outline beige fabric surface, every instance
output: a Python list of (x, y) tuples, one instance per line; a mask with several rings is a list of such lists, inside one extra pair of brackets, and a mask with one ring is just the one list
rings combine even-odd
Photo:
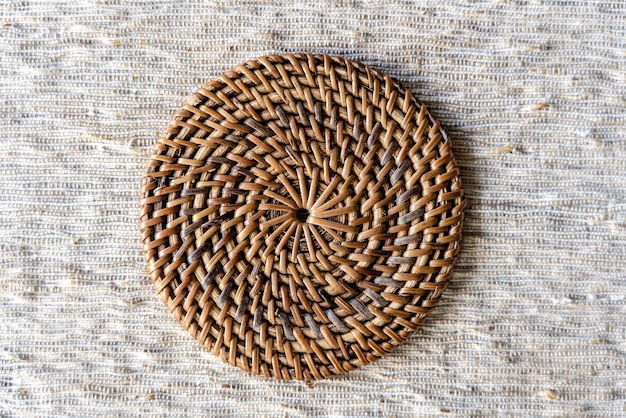
[[(626, 416), (626, 3), (622, 1), (395, 1), (121, 1), (1, 1), (0, 6), (0, 403), (1, 416), (266, 416), (270, 417), (377, 416)], [(138, 195), (142, 170), (152, 143), (178, 106), (201, 84), (242, 61), (266, 54), (299, 51), (343, 55), (389, 73), (413, 91), (448, 129), (462, 173), (468, 204), (462, 252), (449, 289), (422, 328), (403, 346), (379, 362), (342, 377), (309, 385), (250, 376), (221, 362), (197, 344), (166, 311), (145, 273), (137, 227)]]

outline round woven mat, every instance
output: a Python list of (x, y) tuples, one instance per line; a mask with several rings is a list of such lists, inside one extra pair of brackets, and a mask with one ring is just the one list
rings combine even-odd
[(143, 246), (151, 277), (165, 304), (187, 331), (209, 350), (227, 362), (249, 372), (284, 379), (319, 379), (348, 371), (373, 362), (404, 342), (437, 303), (448, 281), (459, 246), (464, 204), (458, 171), (447, 136), (426, 109), (387, 75), (339, 57), (300, 54), (265, 57), (244, 63), (200, 88), (174, 116), (153, 149), (142, 185), (140, 223)]

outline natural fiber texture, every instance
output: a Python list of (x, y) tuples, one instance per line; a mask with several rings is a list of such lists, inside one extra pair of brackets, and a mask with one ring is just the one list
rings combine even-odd
[(406, 340), (438, 301), (448, 281), (459, 246), (464, 207), (458, 169), (452, 155), (450, 141), (428, 111), (388, 76), (342, 58), (308, 54), (289, 55), (250, 60), (205, 85), (178, 111), (154, 148), (143, 183), (140, 216), (143, 246), (151, 277), (168, 308), (197, 341), (233, 366), (268, 377), (311, 380), (341, 374), (376, 360)]
[[(620, 417), (626, 413), (626, 278), (626, 101), (626, 3), (621, 0), (591, 1), (386, 0), (290, 1), (50, 1), (0, 1), (0, 310), (0, 416), (131, 416), (360, 417), (481, 416)], [(148, 276), (137, 226), (141, 181), (152, 147), (172, 115), (201, 84), (254, 57), (302, 51), (340, 55), (387, 73), (419, 98), (449, 133), (467, 201), (461, 247), (449, 284), (439, 303), (405, 344), (372, 365), (310, 385), (250, 375), (223, 363), (194, 340), (167, 311)]]

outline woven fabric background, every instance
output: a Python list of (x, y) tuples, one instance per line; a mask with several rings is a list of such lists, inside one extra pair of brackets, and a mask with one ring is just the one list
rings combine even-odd
[[(599, 1), (398, 1), (161, 1), (119, 0), (51, 1), (1, 0), (0, 13), (0, 416), (265, 416), (269, 417), (378, 416), (626, 416), (626, 3), (621, 0)], [(139, 186), (150, 147), (175, 110), (203, 83), (243, 61), (266, 54), (298, 51), (343, 55), (391, 74), (421, 99), (448, 130), (462, 174), (468, 202), (463, 246), (453, 279), (437, 309), (407, 344), (377, 363), (336, 379), (308, 384), (252, 377), (219, 361), (192, 339), (166, 310), (146, 275), (137, 224)]]

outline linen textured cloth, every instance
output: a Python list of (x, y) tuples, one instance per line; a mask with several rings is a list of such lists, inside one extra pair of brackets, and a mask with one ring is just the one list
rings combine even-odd
[[(594, 1), (398, 1), (141, 1), (137, 0), (67, 1), (1, 0), (0, 5), (0, 391), (0, 416), (242, 416), (246, 417), (405, 416), (626, 416), (626, 3), (622, 0)], [(140, 182), (151, 146), (176, 109), (202, 84), (245, 60), (268, 54), (303, 51), (341, 55), (389, 73), (411, 91), (449, 131), (468, 201), (462, 248), (453, 278), (439, 305), (407, 343), (377, 363), (340, 377), (311, 384), (278, 381), (252, 376), (222, 363), (187, 334), (166, 310), (145, 271), (137, 220)]]

